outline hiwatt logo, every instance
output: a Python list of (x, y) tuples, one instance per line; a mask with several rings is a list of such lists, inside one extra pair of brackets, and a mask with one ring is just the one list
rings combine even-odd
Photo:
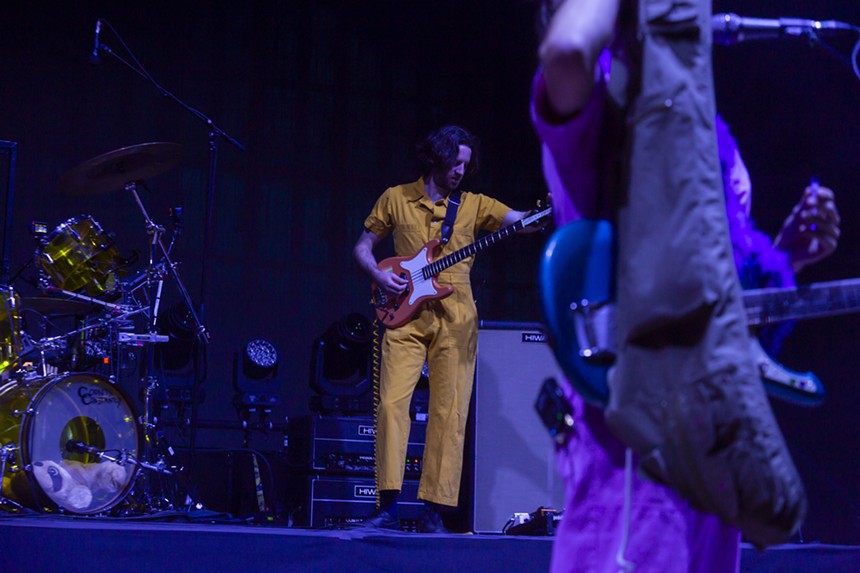
[(538, 332), (524, 332), (521, 334), (522, 338), (521, 342), (530, 343), (547, 343), (547, 338), (546, 334)]
[(362, 425), (358, 425), (358, 436), (376, 436), (376, 429), (374, 426)]
[(376, 498), (376, 486), (366, 486), (354, 485), (354, 498)]

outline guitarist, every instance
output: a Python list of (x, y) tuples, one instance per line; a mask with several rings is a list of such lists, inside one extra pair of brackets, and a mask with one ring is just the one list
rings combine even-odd
[[(608, 428), (602, 410), (585, 402), (564, 380), (561, 384), (573, 407), (575, 427), (565, 444), (558, 448), (558, 467), (566, 485), (565, 514), (554, 540), (551, 572), (589, 572), (644, 571), (714, 573), (733, 572), (739, 570), (739, 531), (715, 515), (696, 510), (674, 490), (634, 474), (626, 485), (625, 446)], [(615, 220), (615, 205), (622, 182), (620, 175), (627, 96), (615, 67), (624, 61), (633, 39), (623, 32), (634, 27), (638, 17), (627, 0), (544, 0), (542, 8), (543, 25), (547, 26), (540, 49), (541, 68), (535, 78), (532, 95), (532, 119), (543, 146), (545, 176), (552, 196), (557, 225), (583, 217)], [(725, 124), (717, 120), (717, 136), (731, 240), (738, 269), (753, 279), (771, 283), (748, 286), (791, 286), (794, 272), (832, 253), (839, 236), (839, 219), (832, 190), (812, 184), (789, 215), (775, 243), (754, 229), (750, 218), (750, 178)], [(654, 1), (652, 17), (662, 8)], [(625, 495), (631, 504), (625, 518)], [(684, 3), (664, 3), (662, 9), (675, 4), (683, 8)]]
[[(439, 514), (440, 508), (457, 506), (461, 476), (465, 428), (474, 375), (477, 339), (477, 313), (471, 290), (469, 274), (473, 261), (471, 257), (439, 274), (438, 281), (455, 289), (449, 297), (426, 302), (408, 323), (385, 331), (381, 345), (382, 352), (376, 418), (375, 454), (378, 508), (363, 524), (369, 528), (400, 529), (396, 502), (403, 482), (406, 447), (410, 430), (409, 403), (426, 360), (429, 370), (430, 402), (422, 471), (417, 497), (425, 502), (425, 511), (418, 525), (419, 532), (434, 533), (446, 531)], [(407, 289), (407, 281), (397, 274), (380, 270), (372, 250), (389, 234), (393, 235), (395, 252), (400, 257), (417, 253), (428, 241), (449, 235), (438, 256), (442, 256), (472, 244), (480, 231), (494, 231), (521, 220), (528, 213), (514, 210), (486, 195), (458, 191), (463, 178), (477, 172), (479, 143), (476, 137), (461, 127), (445, 126), (428, 135), (418, 146), (418, 158), (424, 170), (416, 181), (389, 188), (381, 195), (364, 223), (364, 228), (353, 250), (354, 259), (384, 294), (397, 297)], [(459, 201), (453, 223), (447, 233), (446, 216), (458, 197)], [(522, 232), (531, 232), (540, 227), (526, 227)]]

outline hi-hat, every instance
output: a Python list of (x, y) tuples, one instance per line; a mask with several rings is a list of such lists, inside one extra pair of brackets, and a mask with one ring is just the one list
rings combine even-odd
[(167, 142), (155, 142), (135, 145), (114, 150), (88, 160), (69, 171), (60, 179), (58, 188), (61, 193), (78, 196), (108, 192), (122, 189), (129, 183), (147, 179), (160, 174), (174, 167), (181, 159), (183, 148), (180, 144)]

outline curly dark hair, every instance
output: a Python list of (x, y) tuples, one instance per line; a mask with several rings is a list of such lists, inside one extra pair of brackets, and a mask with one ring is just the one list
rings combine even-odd
[(472, 175), (477, 172), (478, 166), (479, 146), (480, 142), (478, 138), (463, 128), (453, 125), (449, 125), (440, 128), (429, 134), (417, 145), (418, 158), (422, 166), (422, 175), (426, 176), (435, 171), (446, 171), (454, 165), (461, 145), (469, 147), (472, 152), (471, 159), (465, 174)]

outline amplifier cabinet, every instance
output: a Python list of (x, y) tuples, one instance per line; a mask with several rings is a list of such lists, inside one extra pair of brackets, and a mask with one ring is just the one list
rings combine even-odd
[[(341, 417), (313, 415), (291, 418), (289, 426), (289, 447), (291, 466), (298, 472), (309, 474), (374, 475), (374, 447), (375, 427), (373, 417)], [(426, 431), (426, 422), (413, 422), (407, 448), (406, 475), (416, 477), (420, 475)]]
[(474, 455), (473, 532), (500, 532), (513, 513), (532, 513), (540, 507), (562, 510), (564, 501), (563, 485), (556, 472), (553, 442), (535, 410), (534, 404), (544, 379), (550, 376), (560, 377), (561, 373), (539, 324), (531, 323), (495, 323), (483, 321), (479, 330), (475, 389), (473, 398), (474, 416)]
[[(346, 526), (360, 522), (374, 511), (376, 502), (376, 486), (373, 478), (330, 476), (304, 476), (295, 481), (299, 495), (306, 501), (296, 505), (295, 524), (320, 528), (333, 528)], [(405, 480), (398, 503), (398, 515), (401, 521), (401, 528), (405, 531), (415, 531), (417, 522), (423, 510), (423, 503), (417, 500), (418, 480)]]

